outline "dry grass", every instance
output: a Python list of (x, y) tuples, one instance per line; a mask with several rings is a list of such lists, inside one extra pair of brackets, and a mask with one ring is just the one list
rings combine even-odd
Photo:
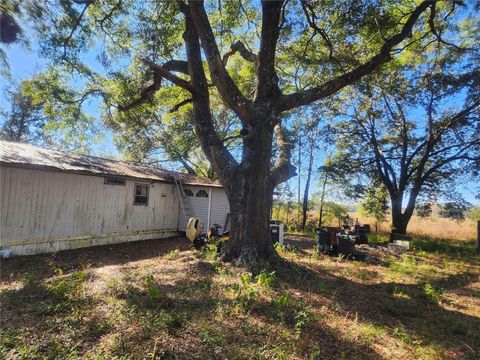
[(249, 273), (243, 269), (214, 261), (214, 251), (194, 252), (186, 250), (188, 243), (182, 239), (160, 240), (72, 251), (58, 254), (9, 259), (3, 262), (0, 287), (2, 308), (0, 327), (0, 358), (13, 359), (53, 358), (131, 359), (475, 359), (480, 355), (480, 261), (466, 249), (464, 255), (419, 250), (403, 256), (395, 256), (373, 247), (363, 248), (377, 254), (380, 262), (374, 264), (313, 254), (313, 240), (299, 237), (289, 240), (289, 248), (278, 248), (281, 258)]
[[(457, 242), (474, 242), (477, 238), (477, 222), (473, 220), (468, 219), (464, 221), (457, 221), (436, 216), (429, 218), (421, 218), (414, 215), (409, 223), (407, 231), (411, 236), (424, 238), (437, 239), (446, 239)], [(299, 228), (300, 221), (298, 211), (291, 211), (288, 223), (286, 214), (284, 209), (281, 210), (275, 209), (273, 216), (284, 221), (292, 229)], [(370, 224), (373, 230), (375, 226), (375, 218), (367, 217), (357, 212), (352, 212), (348, 214), (353, 219), (358, 218), (362, 224)], [(318, 223), (318, 211), (311, 211), (308, 216), (307, 226), (314, 229)], [(387, 215), (387, 220), (379, 226), (380, 233), (389, 233), (391, 228), (390, 219)], [(329, 219), (327, 215), (324, 225), (329, 226), (339, 226), (337, 219)]]
[[(477, 222), (469, 219), (460, 222), (449, 219), (437, 217), (429, 218), (421, 218), (414, 215), (408, 225), (408, 233), (416, 237), (436, 239), (446, 239), (461, 242), (474, 242), (477, 238)], [(374, 219), (365, 217), (360, 214), (353, 213), (349, 216), (356, 218), (357, 216), (362, 223), (369, 223), (373, 225), (376, 221)], [(381, 228), (382, 232), (389, 232), (390, 226), (388, 222), (382, 224)]]

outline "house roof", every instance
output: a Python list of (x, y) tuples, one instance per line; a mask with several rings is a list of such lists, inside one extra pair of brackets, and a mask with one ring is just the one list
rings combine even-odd
[(159, 181), (173, 183), (175, 177), (180, 178), (184, 184), (205, 186), (222, 187), (219, 183), (208, 179), (194, 176), (188, 174), (148, 167), (122, 161), (84, 155), (78, 155), (44, 148), (23, 143), (19, 143), (4, 141), (0, 141), (0, 164), (5, 165), (77, 173), (84, 173), (102, 176), (108, 175), (129, 177), (138, 179)]

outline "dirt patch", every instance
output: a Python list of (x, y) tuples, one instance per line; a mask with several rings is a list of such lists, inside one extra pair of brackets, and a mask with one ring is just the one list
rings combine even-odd
[(181, 236), (161, 239), (148, 240), (126, 243), (110, 245), (106, 245), (70, 250), (61, 251), (56, 253), (15, 257), (8, 259), (1, 259), (0, 277), (1, 281), (12, 281), (17, 280), (22, 277), (24, 273), (28, 273), (37, 278), (42, 278), (51, 276), (55, 273), (52, 264), (66, 272), (71, 271), (88, 266), (92, 268), (116, 265), (158, 257), (177, 249), (181, 251), (188, 250), (190, 243), (187, 238)]

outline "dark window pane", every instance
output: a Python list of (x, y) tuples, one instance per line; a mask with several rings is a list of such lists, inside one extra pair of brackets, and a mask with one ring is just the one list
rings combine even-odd
[(199, 190), (196, 195), (196, 197), (208, 198), (208, 193), (204, 190)]
[(110, 185), (124, 185), (126, 184), (126, 180), (124, 179), (109, 177), (105, 177), (104, 179), (104, 183)]
[(135, 187), (135, 193), (134, 204), (137, 205), (137, 204), (144, 205), (148, 204), (148, 195), (149, 186), (147, 185), (136, 184)]

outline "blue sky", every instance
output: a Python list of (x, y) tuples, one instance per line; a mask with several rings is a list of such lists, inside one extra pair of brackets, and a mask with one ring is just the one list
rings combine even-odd
[[(15, 44), (4, 48), (6, 52), (12, 76), (12, 80), (3, 78), (1, 88), (3, 94), (3, 89), (10, 86), (12, 82), (20, 82), (42, 71), (47, 65), (46, 61), (38, 56), (35, 49), (30, 49), (23, 45), (19, 44)], [(93, 150), (95, 155), (108, 157), (115, 156), (121, 156), (113, 141), (113, 136), (110, 130), (101, 124), (99, 113), (99, 101), (90, 101), (86, 106), (86, 112), (90, 115), (97, 119), (97, 124), (101, 127), (104, 140), (100, 143), (94, 145)], [(467, 182), (464, 184), (460, 184), (458, 189), (463, 195), (467, 201), (478, 205), (479, 201), (475, 197), (475, 191), (478, 184), (471, 182)], [(314, 163), (314, 169), (318, 169), (322, 164), (326, 155), (325, 151), (317, 151)], [(7, 110), (10, 106), (5, 96), (0, 96), (0, 110)], [(100, 65), (94, 56), (87, 55), (87, 63), (93, 67), (99, 67)], [(298, 178), (297, 176), (289, 181), (290, 187), (295, 194), (296, 199)], [(314, 175), (311, 185), (311, 193), (318, 192), (318, 177)], [(303, 189), (305, 182), (305, 175), (301, 179), (301, 196), (303, 196)], [(304, 175), (306, 169), (302, 169), (302, 175)], [(304, 161), (305, 168), (308, 161)]]
[[(2, 79), (1, 91), (8, 87), (13, 83), (20, 83), (22, 80), (30, 78), (44, 70), (47, 66), (47, 62), (38, 55), (35, 49), (30, 49), (22, 44), (16, 43), (5, 48), (12, 77), (11, 81), (7, 79)], [(97, 123), (102, 126), (102, 130), (104, 141), (95, 145), (93, 150), (95, 155), (114, 156), (121, 156), (113, 142), (113, 135), (109, 129), (101, 124), (99, 113), (99, 105), (98, 101), (92, 100), (87, 102), (85, 108), (87, 113), (97, 119)], [(0, 96), (0, 111), (8, 110), (10, 107), (8, 100), (5, 96)], [(95, 61), (92, 56), (91, 63), (94, 65)], [(3, 118), (0, 122), (2, 124)]]

